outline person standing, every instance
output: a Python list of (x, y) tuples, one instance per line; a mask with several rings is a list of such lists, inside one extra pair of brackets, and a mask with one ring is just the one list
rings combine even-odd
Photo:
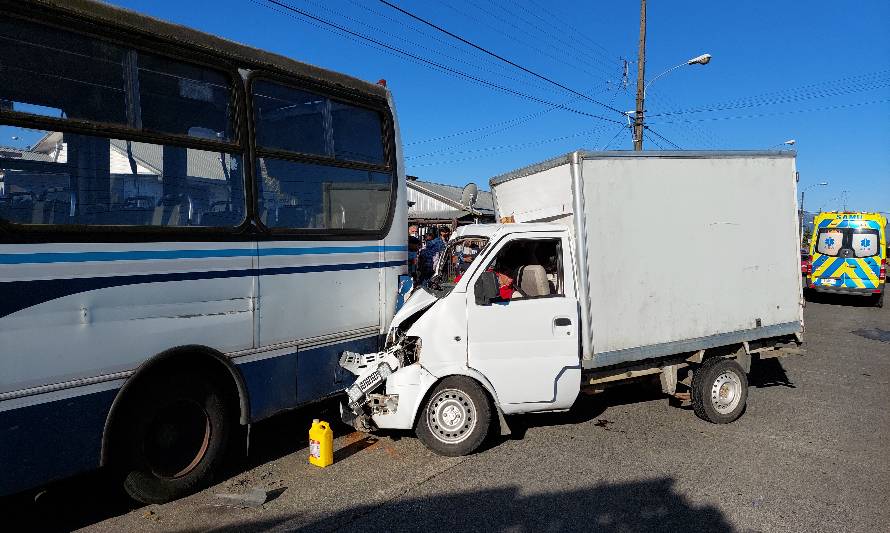
[(421, 284), (427, 282), (433, 275), (437, 256), (444, 248), (445, 244), (436, 228), (431, 227), (427, 229), (425, 235), (426, 241), (424, 247), (419, 253), (418, 262), (419, 260), (419, 275)]

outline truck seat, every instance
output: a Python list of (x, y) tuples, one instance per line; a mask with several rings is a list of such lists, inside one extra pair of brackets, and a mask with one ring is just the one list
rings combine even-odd
[(519, 273), (519, 290), (527, 297), (547, 296), (551, 294), (550, 287), (547, 278), (546, 272), (544, 267), (540, 265), (525, 265), (520, 268)]

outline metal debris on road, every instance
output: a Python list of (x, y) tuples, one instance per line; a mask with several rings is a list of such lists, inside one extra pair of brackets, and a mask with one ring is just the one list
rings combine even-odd
[(235, 494), (229, 493), (224, 493), (216, 494), (216, 497), (232, 503), (229, 504), (241, 507), (259, 507), (269, 501), (270, 491), (257, 488), (254, 488), (246, 493)]

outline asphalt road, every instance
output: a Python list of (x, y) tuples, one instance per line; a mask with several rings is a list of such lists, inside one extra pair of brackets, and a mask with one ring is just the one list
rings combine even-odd
[[(690, 410), (674, 406), (651, 386), (631, 385), (580, 401), (569, 414), (512, 417), (513, 437), (494, 439), (483, 452), (464, 458), (443, 458), (430, 453), (412, 435), (373, 436), (344, 432), (335, 442), (337, 463), (324, 470), (307, 465), (305, 439), (310, 419), (324, 410), (323, 405), (275, 418), (253, 428), (251, 462), (208, 490), (169, 504), (138, 507), (119, 496), (100, 475), (93, 474), (52, 486), (34, 503), (23, 497), (6, 501), (0, 512), (0, 524), (15, 522), (27, 529), (84, 527), (84, 531), (281, 531), (299, 529), (310, 531), (560, 531), (585, 529), (609, 531), (663, 530), (738, 531), (886, 531), (890, 520), (890, 307), (878, 310), (855, 298), (823, 298), (806, 306), (806, 355), (762, 362), (752, 370), (748, 410), (738, 422), (721, 427), (698, 420)], [(259, 507), (244, 507), (216, 495), (245, 493), (256, 487), (269, 492), (270, 501)]]

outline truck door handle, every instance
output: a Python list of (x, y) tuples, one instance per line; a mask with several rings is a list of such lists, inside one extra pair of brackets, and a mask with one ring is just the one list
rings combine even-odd
[(559, 317), (554, 319), (554, 325), (557, 326), (571, 326), (571, 320), (568, 318), (563, 317)]

